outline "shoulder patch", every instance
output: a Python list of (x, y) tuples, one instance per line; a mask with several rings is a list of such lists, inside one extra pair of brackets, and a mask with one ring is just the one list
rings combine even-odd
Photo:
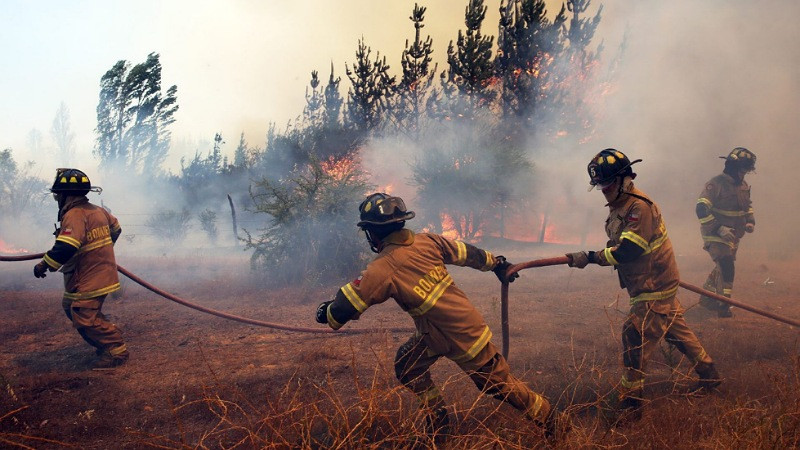
[(359, 287), (362, 279), (364, 277), (360, 276), (358, 278), (352, 281), (352, 284), (357, 287)]
[(68, 236), (72, 234), (72, 229), (70, 228), (65, 228), (63, 229), (62, 229), (60, 234), (62, 235), (66, 235)]
[(632, 211), (626, 216), (626, 220), (630, 222), (638, 222), (640, 218), (640, 216), (638, 212)]

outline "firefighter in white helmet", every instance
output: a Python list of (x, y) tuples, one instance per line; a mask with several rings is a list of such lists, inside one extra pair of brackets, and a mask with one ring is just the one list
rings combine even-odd
[(630, 311), (622, 331), (624, 373), (620, 382), (620, 408), (631, 417), (638, 417), (642, 400), (646, 363), (662, 338), (686, 355), (700, 377), (698, 388), (708, 390), (718, 386), (721, 382), (712, 360), (684, 320), (683, 309), (677, 297), (679, 274), (672, 246), (658, 206), (646, 195), (634, 186), (633, 180), (636, 176), (631, 167), (642, 160), (631, 161), (622, 152), (611, 148), (600, 151), (588, 164), (591, 188), (600, 188), (610, 209), (605, 228), (609, 240), (605, 248), (597, 251), (586, 251), (567, 254), (571, 267), (584, 268), (590, 263), (613, 267), (618, 273), (621, 287), (627, 289), (630, 299)]

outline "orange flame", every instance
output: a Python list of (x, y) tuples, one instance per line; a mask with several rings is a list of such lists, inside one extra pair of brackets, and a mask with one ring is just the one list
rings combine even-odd
[(7, 244), (1, 239), (0, 240), (0, 253), (7, 254), (15, 254), (28, 253), (28, 250), (24, 249), (15, 249), (14, 247)]

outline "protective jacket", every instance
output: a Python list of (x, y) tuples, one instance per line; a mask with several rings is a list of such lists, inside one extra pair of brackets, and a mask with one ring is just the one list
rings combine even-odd
[[(336, 330), (349, 320), (357, 319), (367, 308), (393, 298), (402, 309), (412, 316), (417, 330), (432, 354), (445, 356), (458, 363), (472, 361), (490, 341), (492, 333), (480, 314), (469, 301), (466, 296), (454, 283), (445, 266), (449, 264), (471, 267), (483, 271), (493, 270), (497, 263), (492, 253), (456, 240), (451, 240), (439, 235), (426, 233), (415, 234), (406, 228), (386, 236), (378, 255), (367, 267), (358, 278), (339, 289), (327, 312), (328, 324)], [(473, 361), (474, 364), (483, 365), (493, 355), (488, 355), (485, 361)]]
[(620, 197), (609, 204), (609, 213), (605, 227), (609, 240), (606, 248), (595, 253), (594, 258), (599, 265), (613, 265), (618, 270), (621, 287), (626, 288), (629, 294), (631, 305), (641, 302), (653, 302), (651, 307), (656, 313), (665, 314), (673, 308), (679, 284), (679, 273), (672, 246), (658, 206), (642, 192), (630, 184)]
[(90, 203), (86, 197), (82, 196), (69, 200), (60, 211), (61, 223), (54, 246), (44, 255), (44, 261), (54, 270), (59, 270), (64, 273), (65, 287), (64, 299), (72, 300), (91, 299), (114, 292), (120, 288), (113, 245), (121, 233), (121, 228), (117, 219), (106, 210)]
[[(734, 246), (745, 233), (745, 227), (747, 223), (755, 224), (754, 213), (750, 197), (750, 187), (743, 179), (739, 184), (729, 174), (723, 173), (711, 179), (705, 186), (697, 201), (697, 213), (701, 226), (701, 234), (705, 243), (716, 242), (728, 245)], [(717, 235), (717, 230), (722, 225), (733, 228), (736, 238), (735, 242), (726, 241)]]

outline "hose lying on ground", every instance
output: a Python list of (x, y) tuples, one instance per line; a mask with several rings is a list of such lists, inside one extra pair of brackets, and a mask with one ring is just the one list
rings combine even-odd
[[(723, 296), (679, 280), (679, 286), (691, 291), (754, 313), (781, 322), (800, 328), (800, 321), (775, 314)], [(510, 342), (508, 316), (508, 293), (509, 283), (505, 280), (501, 286), (501, 323), (503, 340), (502, 349), (503, 356), (508, 358), (509, 340)], [(521, 270), (529, 268), (568, 264), (570, 262), (570, 258), (566, 256), (534, 260), (512, 265), (506, 270), (506, 279)]]
[[(323, 334), (361, 334), (379, 331), (396, 332), (412, 332), (413, 328), (392, 328), (370, 329), (349, 329), (336, 331), (328, 328), (313, 328), (295, 327), (252, 319), (222, 312), (195, 304), (162, 290), (138, 277), (123, 267), (118, 265), (117, 270), (124, 275), (133, 281), (151, 291), (163, 297), (187, 307), (209, 314), (243, 323), (269, 328), (297, 332)], [(43, 253), (25, 255), (7, 256), (0, 255), (0, 261), (24, 261), (40, 259), (45, 255)]]

